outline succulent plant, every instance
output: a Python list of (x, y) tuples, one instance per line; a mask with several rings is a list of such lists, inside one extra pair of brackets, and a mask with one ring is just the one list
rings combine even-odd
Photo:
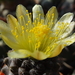
[[(2, 70), (6, 75), (10, 75), (8, 74), (11, 73), (11, 75), (25, 75), (23, 74), (30, 75), (59, 75), (58, 71), (57, 62), (55, 60), (51, 60), (55, 58), (52, 57), (55, 57), (59, 55), (63, 49), (65, 47), (75, 42), (75, 33), (72, 33), (75, 23), (72, 21), (73, 17), (73, 13), (68, 13), (64, 14), (58, 21), (58, 14), (57, 10), (55, 6), (51, 7), (47, 13), (45, 17), (41, 5), (36, 5), (34, 6), (32, 12), (33, 10), (33, 17), (31, 17), (31, 13), (28, 13), (28, 10), (22, 5), (18, 5), (16, 11), (16, 13), (17, 19), (11, 15), (8, 15), (7, 18), (7, 23), (0, 21), (0, 30), (1, 36), (4, 41), (12, 50), (7, 53), (10, 58), (6, 60), (5, 64), (6, 64), (2, 69)], [(18, 59), (23, 59), (23, 60), (20, 65), (21, 66), (18, 66), (19, 62)], [(41, 68), (41, 67), (45, 67), (46, 68)], [(43, 69), (43, 73), (42, 71)], [(26, 59), (27, 58), (29, 59)], [(18, 64), (15, 64), (16, 63)]]

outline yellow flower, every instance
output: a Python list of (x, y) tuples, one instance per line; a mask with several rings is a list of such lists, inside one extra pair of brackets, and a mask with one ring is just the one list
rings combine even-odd
[[(8, 52), (8, 56), (12, 58), (21, 58), (32, 57), (38, 60), (43, 60), (47, 58), (51, 58), (56, 56), (59, 55), (64, 47), (69, 45), (75, 42), (75, 33), (72, 34), (72, 33), (74, 26), (74, 22), (72, 21), (73, 17), (73, 14), (72, 13), (68, 13), (64, 14), (57, 22), (58, 16), (58, 15), (56, 7), (52, 6), (54, 7), (50, 8), (45, 17), (43, 11), (43, 10), (41, 6), (42, 5), (36, 5), (34, 6), (32, 12), (33, 10), (33, 18), (30, 12), (29, 14), (28, 12), (24, 6), (20, 5), (18, 5), (17, 8), (16, 13), (17, 19), (11, 15), (8, 15), (7, 18), (7, 23), (6, 23), (2, 21), (0, 21), (0, 30), (1, 36), (4, 41), (7, 45), (13, 49), (14, 50), (12, 50)], [(30, 19), (34, 18), (33, 19), (33, 20)]]

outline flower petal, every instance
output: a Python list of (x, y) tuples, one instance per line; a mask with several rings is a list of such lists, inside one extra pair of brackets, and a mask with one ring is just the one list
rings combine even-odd
[(75, 42), (75, 32), (74, 34), (60, 41), (66, 44), (64, 45), (66, 46), (70, 45)]
[(21, 34), (21, 30), (22, 26), (20, 26), (20, 25), (15, 17), (11, 15), (8, 15), (7, 17), (7, 21), (9, 26), (11, 30), (11, 31), (18, 32), (16, 33)]
[(69, 24), (67, 28), (60, 37), (63, 38), (67, 37), (71, 34), (72, 34), (75, 24), (75, 22), (71, 22), (70, 25)]
[(3, 22), (4, 21), (0, 21), (0, 30), (1, 36), (3, 40), (9, 47), (13, 48), (17, 48), (18, 47), (17, 42), (13, 35), (12, 36), (11, 31), (9, 27), (7, 27), (7, 23)]
[(31, 54), (31, 58), (32, 57), (38, 60), (43, 60), (49, 57), (47, 56), (49, 55), (47, 55), (41, 51), (36, 50)]
[(41, 20), (44, 20), (44, 13), (42, 8), (41, 5), (35, 5), (32, 10), (33, 12), (33, 21), (37, 19), (38, 19), (40, 23)]
[(8, 24), (2, 21), (0, 21), (0, 26), (1, 36), (4, 41), (9, 47), (14, 48), (18, 48), (19, 47), (15, 38), (12, 34), (10, 28), (6, 25)]
[(72, 13), (67, 13), (65, 14), (60, 18), (59, 22), (70, 23), (72, 21), (74, 14)]
[(51, 53), (49, 57), (51, 58), (59, 55), (64, 47), (64, 44), (60, 43)]
[(7, 21), (10, 28), (15, 29), (15, 28), (18, 24), (18, 23), (17, 19), (13, 16), (12, 15), (8, 15), (7, 17)]
[(1, 35), (2, 38), (5, 43), (10, 47), (14, 49), (19, 48), (19, 46), (16, 40), (10, 33), (6, 33), (6, 35)]
[(20, 4), (19, 6), (18, 4), (16, 11), (16, 15), (20, 24), (20, 25), (24, 25), (28, 23), (28, 22), (32, 22), (31, 21), (28, 11), (24, 6)]
[(12, 50), (8, 52), (8, 56), (12, 58), (21, 58), (32, 57), (36, 59), (41, 60), (45, 59), (49, 56), (47, 55), (46, 55), (42, 52), (34, 50), (36, 51), (32, 52), (31, 52), (27, 50), (23, 49), (20, 49), (16, 50)]
[(3, 21), (0, 20), (0, 33), (8, 31), (8, 26), (7, 28), (8, 24)]
[(26, 50), (20, 49), (18, 50), (12, 50), (7, 53), (10, 58), (24, 58), (29, 57), (30, 52)]
[(57, 10), (55, 6), (53, 6), (53, 7), (49, 9), (46, 15), (45, 24), (50, 26), (50, 28), (52, 28), (56, 22), (58, 18), (58, 14)]
[[(59, 26), (64, 25), (62, 23), (66, 24), (64, 23), (70, 23), (72, 21), (74, 14), (72, 13), (67, 13), (63, 15), (55, 25), (53, 29), (56, 30), (57, 30)], [(65, 25), (64, 29), (66, 27)]]

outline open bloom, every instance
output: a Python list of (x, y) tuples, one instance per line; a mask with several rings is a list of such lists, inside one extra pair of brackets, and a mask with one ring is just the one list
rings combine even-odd
[[(69, 45), (73, 43), (74, 43), (75, 39), (75, 33), (72, 34), (72, 33), (74, 26), (74, 22), (72, 21), (73, 17), (73, 14), (72, 13), (68, 13), (64, 14), (57, 22), (58, 17), (58, 13), (57, 12), (56, 7), (52, 6), (54, 7), (50, 8), (45, 17), (43, 11), (43, 10), (41, 6), (42, 5), (35, 5), (32, 10), (33, 12), (33, 17), (31, 17), (31, 13), (28, 13), (28, 12), (24, 6), (20, 5), (18, 5), (17, 8), (16, 13), (17, 19), (11, 15), (8, 15), (7, 18), (7, 23), (6, 23), (2, 21), (0, 21), (0, 31), (2, 38), (7, 45), (13, 49), (14, 50), (12, 50), (8, 52), (8, 56), (12, 58), (21, 58), (32, 57), (38, 60), (42, 60), (47, 58), (51, 58), (56, 56), (59, 55), (64, 47)], [(32, 19), (34, 20), (31, 20)]]

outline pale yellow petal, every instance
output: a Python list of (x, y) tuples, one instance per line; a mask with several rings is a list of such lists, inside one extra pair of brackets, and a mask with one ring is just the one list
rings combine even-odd
[(42, 8), (41, 5), (35, 5), (32, 10), (33, 12), (33, 22), (34, 20), (38, 21), (38, 19), (40, 23), (42, 19), (43, 21), (44, 19), (44, 13)]
[[(59, 29), (59, 26), (63, 27), (64, 23), (65, 25), (63, 29), (66, 27), (66, 24), (71, 22), (73, 18), (74, 14), (72, 13), (67, 13), (63, 15), (55, 25), (53, 29), (55, 30)], [(60, 30), (61, 30), (61, 29), (60, 28)]]
[(3, 40), (9, 47), (14, 48), (18, 48), (17, 42), (15, 38), (12, 34), (10, 28), (6, 25), (8, 24), (2, 21), (0, 21), (0, 29), (1, 33), (0, 31), (1, 35), (1, 36)]
[(12, 50), (8, 52), (8, 56), (12, 58), (22, 58), (31, 57), (32, 59), (32, 57), (38, 60), (43, 60), (47, 58), (49, 56), (47, 55), (46, 55), (42, 52), (34, 50), (36, 51), (32, 52), (31, 52), (27, 50), (21, 49), (17, 49), (19, 50)]
[(17, 49), (21, 47), (19, 46), (17, 41), (16, 40), (11, 34), (7, 33), (5, 34), (7, 35), (1, 35), (2, 38), (5, 43), (10, 47), (14, 49)]
[(0, 20), (0, 33), (4, 32), (5, 34), (6, 30), (7, 32), (9, 28), (7, 26), (9, 25), (3, 21)]
[(63, 39), (63, 40), (60, 41), (66, 44), (64, 45), (66, 46), (70, 45), (75, 42), (75, 32), (74, 34), (68, 37)]
[(24, 6), (20, 4), (19, 6), (18, 4), (16, 11), (16, 15), (21, 26), (22, 25), (27, 25), (28, 23), (28, 26), (31, 22), (31, 19), (29, 15), (28, 11)]
[(72, 20), (74, 16), (74, 14), (72, 13), (67, 13), (63, 15), (59, 20), (59, 22), (70, 23)]
[(43, 60), (49, 57), (47, 56), (49, 55), (47, 55), (41, 51), (36, 50), (31, 54), (31, 58), (32, 57), (38, 60)]
[(48, 11), (46, 15), (45, 23), (47, 26), (48, 24), (51, 29), (55, 24), (58, 18), (58, 14), (57, 10), (55, 6), (51, 7)]
[(10, 58), (25, 58), (30, 56), (30, 52), (26, 50), (20, 49), (18, 50), (12, 50), (7, 53)]
[(60, 54), (64, 47), (64, 44), (60, 43), (51, 53), (49, 57), (50, 58), (57, 56)]
[(12, 32), (12, 34), (17, 33), (17, 34), (21, 34), (22, 32), (21, 33), (22, 28), (21, 30), (22, 26), (20, 26), (20, 25), (15, 17), (11, 15), (8, 15), (7, 18), (8, 25), (10, 28)]
[(7, 21), (10, 28), (15, 29), (15, 28), (18, 24), (18, 23), (17, 19), (13, 16), (12, 15), (8, 15), (7, 17)]
[(75, 22), (71, 22), (69, 26), (68, 24), (68, 26), (61, 36), (59, 37), (64, 38), (65, 38), (72, 34), (75, 26)]

